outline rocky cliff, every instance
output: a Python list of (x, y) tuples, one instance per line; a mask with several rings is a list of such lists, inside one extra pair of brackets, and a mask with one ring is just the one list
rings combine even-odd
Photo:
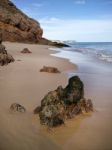
[(2, 32), (2, 38), (4, 41), (23, 42), (30, 42), (37, 43), (42, 37), (43, 31), (41, 27), (40, 26), (39, 22), (35, 21), (35, 20), (30, 18), (26, 15), (14, 5), (11, 1), (7, 0), (0, 0), (0, 32)]
[(0, 33), (2, 33), (2, 40), (5, 41), (17, 42), (28, 43), (35, 43), (47, 45), (50, 45), (58, 47), (68, 47), (68, 45), (61, 43), (53, 42), (47, 39), (42, 37), (43, 33), (43, 31), (41, 27), (40, 26), (39, 22), (31, 18), (30, 18), (20, 10), (9, 0), (0, 0)]

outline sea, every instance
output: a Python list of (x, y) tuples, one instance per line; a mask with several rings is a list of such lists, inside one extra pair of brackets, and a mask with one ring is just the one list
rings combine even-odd
[(72, 47), (69, 49), (68, 50), (72, 49), (70, 50), (78, 52), (85, 54), (96, 58), (103, 61), (110, 63), (112, 63), (112, 42), (80, 42), (70, 41), (66, 41), (64, 42)]
[(112, 75), (112, 42), (84, 42), (68, 41), (64, 41), (64, 43), (69, 45), (71, 47), (59, 48), (55, 49), (51, 48), (53, 50), (57, 51), (57, 53), (51, 55), (53, 55), (53, 56), (67, 59), (72, 63), (77, 65), (78, 66), (78, 70), (77, 72), (78, 74), (83, 72), (84, 75), (84, 73), (95, 74), (93, 73), (101, 74), (105, 74)]
[(73, 41), (65, 41), (63, 42), (71, 47), (67, 48), (58, 49), (56, 50), (61, 51), (76, 52), (81, 53), (87, 56), (89, 56), (97, 59), (104, 62), (111, 63), (112, 63), (112, 42), (78, 42), (71, 40)]

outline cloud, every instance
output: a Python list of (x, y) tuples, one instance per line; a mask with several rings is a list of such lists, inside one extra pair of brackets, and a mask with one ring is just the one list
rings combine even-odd
[(32, 6), (37, 7), (41, 7), (45, 5), (42, 3), (32, 3)]
[(74, 3), (79, 5), (83, 5), (87, 3), (86, 2), (85, 0), (75, 0)]
[(50, 18), (44, 18), (39, 20), (39, 21), (41, 25), (44, 30), (44, 37), (49, 38), (47, 39), (52, 39), (57, 40), (55, 39), (64, 40), (68, 40), (85, 41), (108, 41), (112, 39), (112, 20), (73, 20), (75, 19), (64, 20), (57, 18), (54, 17)]
[(55, 17), (48, 18), (50, 17), (46, 17), (41, 19), (40, 18), (40, 23), (44, 24), (45, 25), (49, 25), (47, 24), (51, 25), (49, 24), (54, 25), (59, 24), (59, 22), (63, 20), (60, 19)]

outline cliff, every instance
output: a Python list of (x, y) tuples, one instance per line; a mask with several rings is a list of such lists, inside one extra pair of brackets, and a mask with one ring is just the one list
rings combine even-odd
[(26, 15), (14, 5), (11, 1), (7, 0), (0, 0), (0, 32), (2, 32), (2, 37), (3, 41), (24, 42), (30, 42), (37, 43), (42, 37), (43, 31), (41, 27), (40, 26), (39, 22), (35, 21), (35, 20), (30, 18)]
[(40, 26), (39, 22), (29, 17), (20, 10), (9, 0), (0, 0), (0, 33), (2, 33), (2, 40), (5, 41), (17, 42), (28, 43), (36, 43), (41, 44), (50, 45), (58, 47), (66, 47), (69, 45), (65, 45), (64, 43), (61, 43), (53, 42), (47, 39), (42, 37), (43, 33), (43, 31), (41, 27)]

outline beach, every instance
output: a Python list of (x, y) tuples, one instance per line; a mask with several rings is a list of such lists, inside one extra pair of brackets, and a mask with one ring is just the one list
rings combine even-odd
[[(67, 70), (76, 68), (66, 60), (58, 58), (54, 58), (50, 55), (51, 51), (48, 50), (49, 46), (33, 45), (29, 44), (25, 44), (11, 43), (7, 42), (3, 43), (6, 47), (7, 51), (15, 57), (15, 62), (3, 67), (0, 65), (0, 123), (0, 150), (7, 150), (11, 149), (11, 150), (15, 149), (19, 150), (38, 149), (48, 149), (52, 146), (55, 150), (58, 147), (50, 140), (44, 137), (46, 135), (41, 135), (40, 128), (40, 123), (37, 115), (33, 115), (33, 110), (39, 105), (42, 99), (48, 92), (53, 90), (57, 88), (57, 86), (61, 85), (65, 86), (68, 81), (67, 77), (64, 72)], [(15, 102), (19, 103), (25, 107), (27, 111), (25, 114), (12, 114), (10, 111), (10, 105)], [(40, 70), (44, 65), (57, 67), (63, 73), (59, 74), (55, 74), (45, 73), (40, 72)], [(30, 54), (24, 54), (20, 53), (26, 46), (32, 53)]]
[[(67, 150), (111, 150), (112, 148), (112, 115), (112, 74), (109, 67), (107, 68), (94, 61), (90, 61), (89, 58), (83, 57), (82, 54), (78, 53), (73, 57), (74, 61), (70, 61), (69, 53), (63, 52), (59, 53), (58, 51), (49, 50), (50, 46), (31, 44), (25, 44), (5, 42), (3, 44), (5, 45), (7, 50), (14, 58), (15, 62), (10, 64), (6, 66), (0, 66), (0, 150), (46, 150), (50, 149)], [(39, 119), (38, 115), (34, 115), (33, 111), (40, 103), (42, 99), (49, 91), (53, 91), (55, 89), (61, 84), (64, 88), (68, 82), (68, 78), (74, 75), (78, 75), (84, 83), (85, 87), (85, 97), (92, 99), (94, 106), (95, 110), (93, 113), (89, 114), (80, 115), (73, 119), (66, 121), (65, 125), (54, 129), (49, 133), (46, 127), (40, 125)], [(16, 102), (22, 105), (26, 108), (27, 112), (22, 114), (18, 113), (12, 113), (9, 108), (11, 104)], [(56, 74), (44, 73), (39, 71), (44, 65), (49, 66), (57, 67), (61, 72), (60, 74)], [(29, 54), (23, 54), (19, 52), (24, 48), (27, 48), (33, 53)], [(64, 53), (67, 55), (64, 57)]]

